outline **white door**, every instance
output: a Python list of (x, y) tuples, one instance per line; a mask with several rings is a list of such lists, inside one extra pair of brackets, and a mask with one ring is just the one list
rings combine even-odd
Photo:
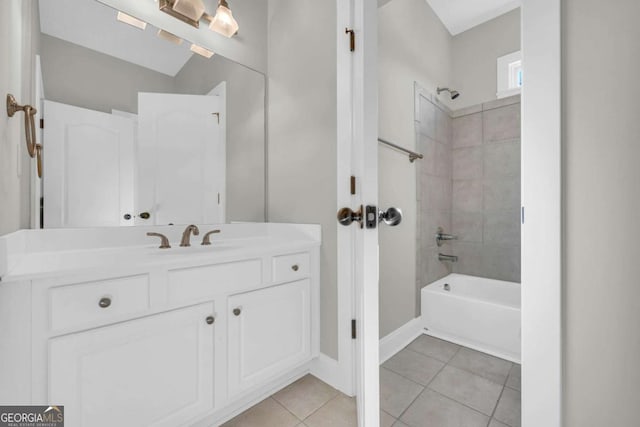
[(138, 206), (140, 211), (150, 212), (152, 221), (155, 225), (198, 223), (224, 223), (225, 169), (226, 159), (225, 146), (220, 134), (220, 98), (216, 96), (205, 96), (150, 93), (140, 93), (138, 102), (139, 130), (139, 189)]
[(310, 317), (310, 280), (303, 280), (295, 282), (232, 296), (228, 300), (228, 331), (229, 395), (233, 396), (278, 374), (283, 373), (311, 356)]
[(44, 228), (95, 227), (133, 225), (132, 219), (127, 220), (125, 215), (134, 216), (134, 122), (129, 119), (91, 110), (45, 100), (44, 105), (45, 122), (43, 140)]
[(52, 339), (49, 343), (49, 401), (65, 406), (66, 426), (71, 427), (82, 426), (105, 427), (174, 426), (181, 424), (214, 408), (214, 336), (215, 324), (209, 324), (206, 319), (214, 313), (213, 302), (124, 323)]

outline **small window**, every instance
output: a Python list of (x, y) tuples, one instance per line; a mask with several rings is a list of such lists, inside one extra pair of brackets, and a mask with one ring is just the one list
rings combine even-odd
[(515, 95), (520, 93), (523, 82), (523, 75), (521, 51), (516, 52), (503, 56), (497, 59), (497, 98), (502, 98)]

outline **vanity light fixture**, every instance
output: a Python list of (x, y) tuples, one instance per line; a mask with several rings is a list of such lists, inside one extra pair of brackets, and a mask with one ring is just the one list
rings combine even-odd
[(196, 28), (199, 28), (200, 20), (203, 19), (208, 22), (211, 30), (230, 38), (238, 32), (239, 26), (232, 13), (226, 0), (218, 0), (218, 6), (213, 17), (206, 13), (205, 6), (202, 0), (158, 0), (159, 9), (164, 12), (175, 18)]
[(218, 7), (215, 16), (211, 20), (209, 27), (212, 30), (229, 38), (236, 34), (238, 32), (239, 26), (236, 20), (235, 20), (226, 0), (219, 0)]
[(200, 55), (206, 58), (211, 58), (214, 54), (214, 52), (210, 51), (207, 49), (202, 47), (195, 44), (192, 44), (190, 50), (195, 53)]
[(117, 18), (118, 21), (122, 22), (137, 28), (141, 30), (145, 30), (147, 25), (147, 23), (134, 17), (124, 13), (120, 11), (118, 11)]
[(177, 45), (181, 45), (183, 43), (183, 39), (169, 32), (162, 29), (159, 29), (157, 35), (158, 37)]

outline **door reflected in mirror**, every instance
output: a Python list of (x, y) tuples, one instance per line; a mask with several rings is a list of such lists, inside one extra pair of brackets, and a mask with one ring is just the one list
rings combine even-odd
[[(40, 56), (43, 92), (42, 96), (44, 160), (41, 218), (39, 222), (46, 228), (181, 224), (188, 223), (220, 223), (236, 221), (265, 221), (265, 75), (218, 55), (208, 59), (191, 52), (188, 42), (177, 45), (155, 35), (159, 30), (149, 25), (143, 30), (118, 22), (114, 10), (94, 0), (79, 0), (74, 2), (61, 2), (56, 9), (48, 1), (40, 2), (42, 29)], [(80, 24), (69, 28), (73, 23), (88, 19), (110, 35), (102, 44), (89, 34), (96, 27)], [(69, 3), (82, 4), (81, 8), (59, 9)], [(115, 44), (109, 40), (128, 41)], [(64, 14), (66, 23), (59, 20)]]

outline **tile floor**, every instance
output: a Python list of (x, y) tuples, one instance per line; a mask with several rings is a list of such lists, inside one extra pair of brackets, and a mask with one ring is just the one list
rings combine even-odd
[[(380, 385), (381, 427), (520, 427), (520, 365), (428, 336), (422, 335), (380, 367)], [(228, 422), (223, 427), (356, 427), (356, 400), (346, 396), (311, 375), (307, 375)]]

